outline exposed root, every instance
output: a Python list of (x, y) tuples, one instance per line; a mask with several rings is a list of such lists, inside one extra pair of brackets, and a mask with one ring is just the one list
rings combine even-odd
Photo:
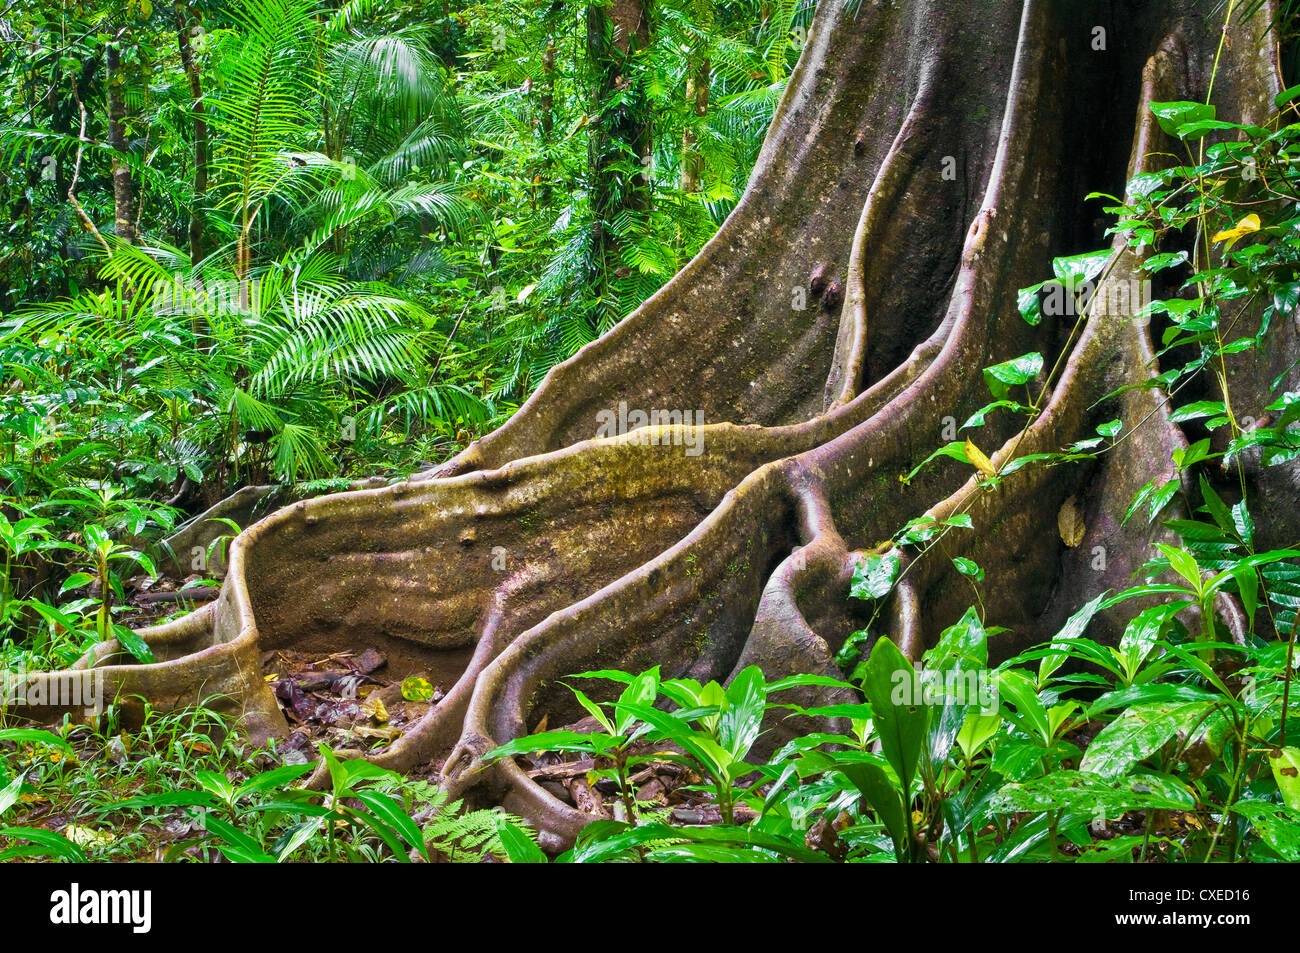
[[(404, 483), (294, 503), (254, 525), (234, 541), (220, 601), (171, 625), (141, 631), (161, 661), (125, 666), (117, 643), (102, 644), (83, 660), (120, 692), (174, 707), (216, 695), (259, 738), (286, 730), (257, 662), (263, 650), (383, 644), (394, 665), (429, 671), (449, 687), (440, 703), (383, 752), (350, 752), (400, 770), (446, 758), (441, 775), (453, 794), (478, 786), (565, 842), (592, 817), (558, 801), (509, 759), (482, 769), (484, 754), (547, 718), (552, 727), (580, 714), (558, 680), (585, 669), (661, 667), (664, 675), (723, 680), (745, 665), (760, 664), (772, 679), (789, 672), (834, 672), (833, 651), (864, 622), (846, 597), (858, 550), (876, 547), (932, 500), (931, 516), (970, 512), (977, 532), (949, 534), (944, 545), (985, 564), (997, 587), (982, 596), (987, 623), (1014, 627), (1004, 653), (1042, 636), (1064, 612), (1139, 566), (1156, 529), (1116, 523), (1137, 474), (1184, 443), (1158, 390), (1132, 390), (1100, 406), (1106, 393), (1156, 374), (1149, 335), (1125, 309), (1098, 308), (1077, 337), (1061, 324), (1029, 328), (1016, 313), (1017, 290), (1042, 278), (1077, 215), (1079, 180), (1100, 188), (1124, 173), (1123, 163), (1084, 165), (1074, 159), (1070, 123), (1078, 108), (1118, 89), (1114, 64), (1088, 60), (1067, 43), (1088, 16), (1075, 5), (1048, 0), (968, 6), (905, 0), (891, 4), (822, 4), (743, 201), (701, 254), (639, 310), (555, 370), (512, 420), (443, 466)], [(1058, 450), (1119, 415), (1127, 436), (1097, 467), (1023, 468), (990, 492), (956, 467), (934, 467), (906, 486), (898, 480), (938, 444), (949, 417), (958, 424), (986, 400), (981, 368), (1032, 350), (1061, 355), (1064, 367), (1039, 415), (1022, 436), (1007, 421), (978, 431), (997, 467), (1023, 454)], [(1134, 96), (1140, 119), (1129, 172), (1143, 167), (1159, 144), (1144, 105), (1173, 91), (1198, 95), (1213, 38), (1194, 3), (1142, 4), (1126, 46), (1154, 55)], [(934, 552), (911, 562), (880, 627), (914, 658), (971, 603), (968, 585)], [(1253, 24), (1235, 24), (1216, 90), (1255, 104), (1276, 79), (1250, 51), (1267, 11)], [(1087, 533), (1080, 547), (1065, 547), (1050, 519), (1071, 495), (1079, 498)], [(1139, 256), (1117, 245), (1108, 281), (1141, 279)], [(823, 306), (810, 287), (831, 277), (846, 282), (843, 307)], [(600, 430), (622, 402), (630, 429), (613, 437)], [(647, 412), (666, 408), (676, 414), (654, 424)]]

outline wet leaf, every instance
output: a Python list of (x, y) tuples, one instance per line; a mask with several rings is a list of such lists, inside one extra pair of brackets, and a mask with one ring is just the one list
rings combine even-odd
[(1269, 755), (1269, 763), (1285, 804), (1291, 811), (1300, 811), (1300, 748), (1287, 747), (1272, 751)]

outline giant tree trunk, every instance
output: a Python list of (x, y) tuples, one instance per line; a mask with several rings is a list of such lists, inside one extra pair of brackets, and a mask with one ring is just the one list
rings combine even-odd
[[(1003, 656), (1051, 633), (1067, 612), (1143, 563), (1155, 531), (1115, 519), (1129, 496), (1183, 441), (1158, 390), (1134, 390), (1098, 405), (1115, 387), (1155, 374), (1149, 331), (1117, 308), (1097, 307), (1078, 336), (1061, 323), (1030, 327), (1017, 314), (1016, 290), (1048, 276), (1050, 257), (1099, 247), (1081, 197), (1093, 189), (1113, 190), (1169, 148), (1145, 106), (1152, 100), (1204, 98), (1222, 24), (1205, 2), (909, 1), (823, 2), (741, 203), (711, 242), (673, 281), (606, 335), (554, 370), (513, 419), (438, 470), (395, 486), (298, 502), (261, 521), (234, 541), (220, 601), (179, 622), (142, 632), (162, 661), (125, 666), (114, 642), (93, 653), (113, 686), (175, 705), (222, 692), (256, 737), (285, 730), (257, 663), (259, 652), (273, 647), (395, 646), (456, 681), (444, 700), (377, 760), (399, 769), (445, 758), (444, 781), (457, 790), (474, 783), (566, 838), (588, 818), (552, 798), (509, 762), (480, 771), (479, 756), (549, 714), (554, 727), (571, 709), (557, 678), (594, 668), (662, 666), (665, 674), (717, 679), (754, 662), (768, 673), (833, 672), (832, 652), (861, 623), (846, 595), (857, 549), (872, 547), (920, 513), (970, 512), (976, 531), (953, 537), (950, 554), (974, 557), (989, 571), (985, 623), (1010, 627), (994, 649)], [(998, 466), (1015, 454), (1058, 449), (1117, 415), (1133, 435), (1093, 468), (1024, 468), (985, 492), (958, 466), (935, 468), (906, 486), (898, 479), (941, 442), (945, 417), (960, 421), (984, 401), (981, 367), (1033, 350), (1069, 361), (1037, 420), (1014, 446), (1011, 432), (981, 431)], [(1213, 90), (1221, 119), (1262, 122), (1279, 87), (1266, 7), (1251, 23), (1232, 22)], [(921, 559), (894, 597), (888, 632), (915, 654), (965, 609), (969, 596), (947, 560)], [(637, 409), (699, 415), (614, 436), (596, 436), (612, 416), (638, 424)], [(1080, 500), (1087, 535), (1069, 550), (1056, 533), (1056, 512), (1071, 495)], [(1141, 260), (1120, 241), (1111, 258), (1108, 282), (1138, 277)], [(1289, 335), (1273, 354), (1252, 359), (1286, 366)], [(1238, 378), (1268, 381), (1273, 374), (1241, 363)], [(1096, 546), (1108, 553), (1104, 572), (1091, 568)], [(1108, 50), (1093, 49), (1096, 26), (1106, 29)], [(1114, 632), (1122, 618), (1100, 618), (1098, 633)]]

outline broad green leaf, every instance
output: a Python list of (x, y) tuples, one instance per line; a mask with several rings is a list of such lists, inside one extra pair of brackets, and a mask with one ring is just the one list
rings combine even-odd
[(879, 765), (868, 762), (846, 763), (836, 763), (836, 769), (848, 777), (882, 822), (894, 843), (896, 854), (901, 861), (907, 853), (908, 826), (903, 796), (897, 784)]
[(1177, 605), (1160, 605), (1143, 610), (1128, 623), (1121, 638), (1119, 650), (1124, 659), (1126, 672), (1131, 676), (1146, 659), (1155, 645), (1163, 628), (1178, 610)]
[(1004, 705), (1009, 702), (1011, 706), (1009, 718), (1025, 732), (1036, 737), (1045, 746), (1051, 743), (1050, 724), (1047, 711), (1039, 697), (1033, 681), (1020, 670), (1010, 669), (996, 673), (999, 695)]
[(1181, 423), (1194, 420), (1221, 415), (1225, 412), (1223, 401), (1215, 401), (1203, 400), (1191, 403), (1178, 408), (1169, 414), (1169, 420), (1174, 423)]
[(22, 784), (23, 777), (21, 774), (2, 789), (0, 789), (0, 817), (18, 800)]
[(1133, 774), (1117, 778), (1106, 778), (1096, 774), (1062, 769), (1037, 779), (1005, 785), (993, 798), (992, 809), (999, 813), (1061, 811), (1094, 817), (1101, 813), (1108, 817), (1118, 816), (1130, 810), (1144, 809), (1195, 810), (1197, 797), (1186, 785), (1172, 776), (1153, 772)]
[(944, 631), (935, 647), (925, 654), (923, 677), (938, 699), (930, 717), (929, 756), (933, 764), (943, 764), (947, 759), (952, 746), (967, 719), (968, 711), (997, 706), (992, 690), (992, 674), (987, 669), (987, 634), (975, 609), (970, 607), (959, 622)]
[(1137, 685), (1104, 693), (1091, 703), (1088, 710), (1089, 717), (1095, 717), (1102, 713), (1120, 708), (1126, 708), (1134, 705), (1177, 702), (1222, 702), (1224, 697), (1193, 685), (1162, 683), (1161, 684)]
[(1170, 102), (1154, 102), (1149, 105), (1162, 130), (1172, 136), (1177, 136), (1181, 127), (1194, 123), (1208, 121), (1214, 118), (1214, 107), (1203, 103), (1183, 101), (1174, 101)]
[[(830, 863), (827, 855), (808, 849), (801, 843), (764, 833), (748, 827), (729, 827), (720, 825), (709, 827), (672, 827), (659, 823), (650, 823), (634, 827), (614, 821), (598, 821), (585, 829), (572, 853), (572, 861), (578, 863), (598, 863), (616, 859), (639, 846), (659, 842), (666, 846), (677, 843), (712, 844), (721, 847), (728, 845), (743, 851), (769, 851), (802, 863)], [(727, 856), (732, 861), (741, 859), (738, 853)], [(710, 855), (708, 859), (717, 860), (717, 855)], [(683, 859), (670, 856), (665, 859)]]
[(95, 581), (95, 576), (87, 572), (75, 572), (70, 575), (60, 588), (59, 592), (63, 593), (69, 590), (83, 587)]
[(1032, 352), (1003, 363), (985, 368), (983, 374), (987, 387), (995, 399), (1002, 400), (1007, 398), (1011, 387), (1025, 384), (1034, 379), (1043, 368), (1043, 356), (1036, 352)]
[(301, 764), (297, 765), (287, 765), (266, 771), (252, 777), (240, 784), (235, 795), (242, 798), (248, 794), (278, 789), (291, 783), (312, 770), (314, 766), (310, 764)]
[(137, 633), (125, 626), (114, 624), (112, 628), (113, 635), (122, 646), (138, 661), (144, 664), (150, 664), (155, 662), (155, 657), (151, 648)]
[(1098, 278), (1103, 272), (1112, 254), (1111, 249), (1107, 248), (1092, 252), (1069, 256), (1053, 258), (1052, 267), (1055, 277), (1067, 283), (1068, 287), (1075, 288), (1081, 284)]
[(429, 855), (422, 833), (417, 825), (392, 796), (375, 791), (362, 791), (357, 793), (356, 798), (375, 815), (392, 828), (408, 846), (416, 848), (428, 859)]
[(1236, 534), (1237, 531), (1228, 507), (1214, 490), (1202, 472), (1199, 476), (1199, 485), (1205, 505), (1214, 520), (1225, 533)]
[(503, 848), (510, 863), (548, 863), (547, 857), (529, 834), (517, 825), (503, 818), (499, 818), (497, 822), (498, 833)]
[[(17, 826), (13, 827), (0, 828), (0, 837), (29, 841), (40, 848), (40, 852), (60, 859), (78, 863), (88, 863), (88, 858), (82, 848), (57, 832), (39, 828)], [(36, 856), (37, 852), (22, 848), (10, 848), (0, 853), (0, 861), (20, 856)]]
[(652, 704), (659, 691), (659, 667), (655, 666), (632, 679), (625, 688), (615, 706), (615, 714), (616, 718), (612, 733), (621, 735), (625, 734), (633, 719), (624, 710), (621, 706), (627, 703), (644, 704)]
[(218, 849), (230, 860), (237, 863), (275, 863), (275, 858), (264, 851), (258, 843), (249, 836), (226, 822), (219, 819), (211, 811), (202, 815), (201, 822), (205, 830), (223, 839), (226, 843), (218, 845)]
[(43, 729), (11, 728), (9, 729), (0, 729), (0, 742), (29, 743), (42, 744), (57, 748), (69, 755), (74, 754), (71, 746), (66, 740), (51, 732)]
[(1180, 733), (1189, 734), (1202, 727), (1207, 717), (1223, 717), (1210, 714), (1213, 708), (1209, 703), (1186, 703), (1135, 705), (1127, 709), (1099, 733), (1088, 746), (1079, 766), (1081, 771), (1114, 779), (1129, 773), (1135, 765), (1154, 754)]
[(759, 735), (766, 705), (766, 685), (763, 673), (759, 667), (750, 665), (740, 672), (726, 690), (726, 704), (719, 719), (717, 731), (719, 741), (734, 759), (743, 760)]
[(629, 684), (637, 677), (628, 673), (616, 670), (596, 670), (573, 675), (567, 677), (588, 678), (599, 678), (611, 680), (625, 684)]
[(613, 722), (609, 718), (600, 706), (587, 697), (584, 693), (572, 686), (568, 686), (584, 709), (611, 735), (618, 733)]
[(312, 819), (304, 821), (291, 827), (277, 842), (273, 849), (276, 862), (282, 863), (300, 848), (314, 837), (320, 828), (320, 821)]
[(959, 429), (966, 429), (983, 426), (986, 422), (986, 416), (995, 409), (1007, 408), (1017, 413), (1032, 413), (1033, 409), (1018, 402), (1009, 400), (997, 400), (986, 405), (975, 412), (963, 423)]
[[(1053, 638), (1052, 644), (1065, 640), (1074, 640), (1082, 636), (1091, 619), (1103, 608), (1109, 589), (1101, 593), (1078, 610), (1069, 618), (1061, 629)], [(1068, 659), (1068, 652), (1063, 651), (1047, 655), (1041, 659), (1037, 676), (1037, 685), (1040, 689), (1046, 685), (1048, 678)]]
[(1300, 812), (1289, 812), (1275, 802), (1250, 799), (1242, 799), (1231, 805), (1231, 811), (1248, 819), (1262, 840), (1286, 862), (1300, 862)]
[(647, 705), (628, 703), (625, 707), (635, 717), (651, 725), (655, 730), (651, 737), (673, 742), (681, 747), (683, 751), (716, 781), (724, 781), (728, 779), (732, 758), (717, 742), (703, 732), (695, 730), (677, 713), (669, 714)]
[(891, 591), (900, 571), (900, 559), (897, 549), (890, 549), (886, 554), (868, 554), (858, 560), (854, 568), (850, 591), (853, 597), (861, 599), (881, 599)]
[(555, 730), (536, 734), (517, 739), (492, 749), (483, 756), (485, 762), (507, 757), (546, 751), (603, 752), (623, 741), (621, 737), (606, 733), (596, 733), (586, 734), (563, 730)]
[(1285, 804), (1292, 811), (1300, 812), (1300, 748), (1287, 747), (1271, 751), (1268, 755), (1269, 764)]
[(202, 788), (227, 804), (233, 804), (235, 800), (235, 787), (224, 774), (209, 770), (198, 770), (196, 774), (196, 779)]
[(881, 638), (875, 643), (865, 667), (863, 687), (873, 712), (875, 728), (881, 744), (882, 752), (906, 790), (910, 790), (929, 722), (930, 709), (922, 703), (923, 689), (914, 667), (889, 638)]
[(1243, 608), (1248, 616), (1249, 629), (1253, 632), (1255, 621), (1255, 614), (1259, 605), (1258, 596), (1258, 578), (1254, 567), (1235, 567), (1232, 571), (1233, 576), (1236, 581)]
[(1193, 590), (1199, 593), (1203, 590), (1204, 583), (1201, 578), (1200, 569), (1194, 556), (1190, 553), (1163, 543), (1154, 544), (1168, 559), (1172, 568), (1189, 583)]
[(1003, 719), (1000, 713), (985, 714), (977, 709), (967, 711), (965, 720), (957, 735), (956, 742), (967, 761), (971, 761), (983, 748), (988, 741), (995, 735), (1002, 724)]

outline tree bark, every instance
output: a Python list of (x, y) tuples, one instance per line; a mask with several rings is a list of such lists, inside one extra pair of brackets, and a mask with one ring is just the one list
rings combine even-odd
[(691, 73), (686, 85), (686, 101), (691, 111), (683, 130), (680, 187), (681, 191), (688, 194), (700, 192), (700, 181), (703, 170), (703, 158), (697, 148), (698, 140), (697, 128), (707, 116), (709, 99), (711, 72), (710, 57), (703, 56)]
[[(650, 39), (649, 0), (612, 0), (610, 4), (594, 3), (587, 6), (587, 45), (589, 65), (593, 75), (592, 112), (595, 117), (590, 130), (588, 172), (593, 238), (593, 256), (596, 271), (589, 288), (594, 297), (605, 297), (611, 276), (627, 273), (620, 258), (620, 244), (611, 226), (623, 211), (643, 211), (649, 207), (651, 186), (648, 163), (654, 149), (643, 80), (639, 76), (638, 54), (648, 49)], [(639, 164), (644, 171), (629, 173), (628, 168)]]
[[(1151, 468), (1185, 442), (1159, 389), (1112, 390), (1157, 374), (1150, 334), (1126, 306), (1097, 306), (1078, 335), (1064, 324), (1026, 325), (1017, 312), (1017, 291), (1050, 274), (1050, 258), (1097, 247), (1081, 198), (1092, 189), (1113, 190), (1171, 150), (1147, 108), (1151, 101), (1206, 98), (1223, 21), (1194, 2), (1134, 2), (1093, 11), (1066, 0), (821, 4), (742, 201), (714, 238), (669, 284), (609, 333), (554, 369), (517, 415), (444, 466), (399, 485), (298, 502), (266, 518), (235, 539), (219, 602), (176, 623), (141, 632), (160, 655), (159, 665), (126, 665), (111, 641), (91, 654), (116, 689), (176, 705), (222, 691), (256, 737), (285, 730), (256, 662), (260, 651), (292, 644), (334, 649), (384, 637), (404, 640), (433, 667), (469, 647), (472, 656), (437, 707), (375, 760), (400, 770), (435, 760), (454, 793), (475, 785), (565, 839), (591, 819), (558, 801), (507, 760), (483, 770), (480, 756), (548, 715), (553, 727), (578, 714), (557, 679), (589, 669), (661, 666), (664, 675), (722, 679), (752, 663), (773, 678), (791, 672), (835, 673), (833, 652), (863, 622), (846, 595), (859, 552), (885, 541), (911, 517), (969, 512), (975, 529), (955, 538), (948, 554), (976, 559), (996, 582), (984, 595), (985, 624), (1009, 627), (992, 651), (1003, 657), (1052, 633), (1067, 611), (1141, 567), (1160, 531), (1115, 518)], [(981, 368), (1034, 349), (1067, 367), (1026, 434), (995, 426), (979, 431), (995, 465), (1036, 450), (1057, 450), (1117, 416), (1133, 436), (1091, 468), (1023, 468), (987, 492), (956, 467), (927, 469), (907, 487), (899, 479), (940, 443), (945, 417), (962, 420), (986, 400)], [(1223, 120), (1263, 123), (1280, 88), (1267, 4), (1251, 21), (1231, 21), (1211, 96)], [(914, 656), (967, 608), (968, 590), (949, 560), (919, 559), (895, 594), (885, 631)], [(1275, 365), (1294, 390), (1295, 330), (1291, 321), (1271, 353), (1233, 355), (1229, 369), (1258, 402)], [(1141, 276), (1142, 256), (1117, 240), (1100, 291)], [(1081, 501), (1085, 540), (1066, 548), (1052, 518), (1071, 496)], [(1273, 512), (1273, 534), (1298, 530), (1293, 505)], [(1264, 494), (1281, 492), (1274, 469), (1252, 474)], [(1125, 618), (1103, 614), (1098, 632), (1116, 634)], [(1091, 48), (1095, 26), (1110, 33), (1109, 52)], [(1098, 545), (1109, 555), (1100, 573), (1087, 560)], [(637, 411), (675, 412), (651, 425)]]
[[(127, 74), (121, 63), (120, 36), (107, 44), (105, 49), (106, 87), (108, 114), (108, 145), (123, 157), (129, 153), (126, 126), (127, 117), (126, 96)], [(119, 238), (132, 244), (136, 243), (136, 188), (129, 167), (124, 160), (114, 156), (111, 165), (113, 186), (115, 230)]]
[(188, 81), (192, 101), (193, 131), (193, 181), (194, 197), (188, 229), (188, 238), (191, 262), (195, 266), (204, 259), (205, 204), (208, 190), (208, 130), (200, 71), (191, 41), (191, 18), (188, 4), (178, 1), (174, 6), (177, 29), (178, 48), (183, 69)]

